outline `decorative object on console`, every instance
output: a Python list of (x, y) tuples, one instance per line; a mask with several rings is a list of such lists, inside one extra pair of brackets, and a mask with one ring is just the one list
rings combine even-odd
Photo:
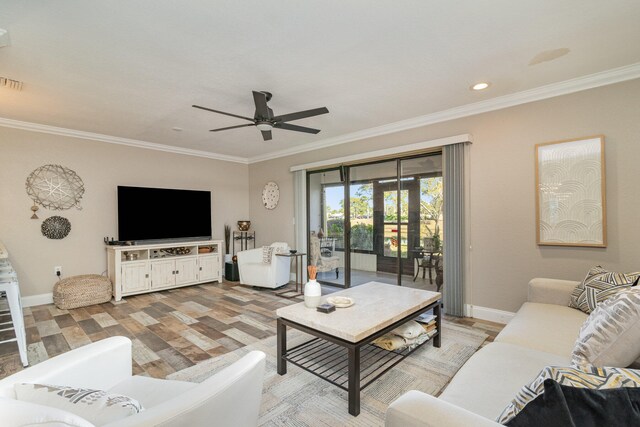
[(280, 194), (278, 185), (275, 182), (271, 181), (264, 185), (262, 193), (262, 201), (265, 208), (269, 210), (272, 210), (276, 208), (278, 204)]
[(74, 207), (81, 209), (80, 202), (85, 191), (82, 179), (72, 170), (59, 165), (48, 164), (40, 167), (31, 172), (26, 181), (26, 190), (28, 195), (35, 203), (52, 210), (65, 210)]
[(588, 314), (592, 312), (598, 304), (613, 296), (617, 293), (632, 286), (636, 286), (640, 278), (640, 272), (626, 273), (611, 272), (599, 266), (592, 267), (585, 278), (572, 292), (569, 306), (580, 310)]
[(160, 249), (160, 251), (170, 255), (187, 255), (191, 253), (191, 249), (188, 247), (171, 247), (173, 248), (168, 248)]
[(66, 218), (59, 216), (53, 216), (44, 220), (41, 226), (41, 231), (44, 236), (50, 239), (63, 239), (69, 234), (71, 230), (71, 226), (70, 222)]
[(601, 247), (607, 247), (606, 220), (606, 213), (604, 139), (603, 135), (572, 140), (567, 140), (536, 145), (536, 229), (538, 245)]
[(321, 297), (321, 288), (320, 284), (316, 281), (317, 269), (315, 266), (307, 266), (308, 272), (309, 281), (305, 284), (304, 289), (304, 302), (306, 307), (311, 308), (315, 308), (320, 305)]
[(241, 220), (237, 221), (238, 230), (241, 231), (245, 231), (243, 232), (249, 231), (251, 225), (251, 221), (247, 220)]
[(291, 249), (289, 250), (290, 254), (295, 255), (297, 252), (297, 250), (293, 249)]

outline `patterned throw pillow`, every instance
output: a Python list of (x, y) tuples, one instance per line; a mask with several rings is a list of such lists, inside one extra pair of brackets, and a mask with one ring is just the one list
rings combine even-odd
[(630, 273), (624, 273), (610, 272), (604, 269), (600, 266), (596, 266), (591, 269), (583, 281), (572, 292), (569, 306), (580, 310), (588, 314), (595, 309), (598, 304), (611, 297), (622, 290), (636, 285), (640, 277), (640, 272)]
[(586, 367), (581, 369), (575, 368), (550, 366), (543, 369), (537, 378), (520, 390), (513, 401), (506, 407), (497, 419), (498, 423), (505, 424), (515, 417), (524, 407), (544, 391), (544, 383), (545, 379), (551, 379), (562, 385), (574, 387), (600, 390), (624, 387), (640, 387), (640, 370), (617, 368), (606, 368)]
[(79, 416), (97, 426), (107, 424), (141, 412), (144, 408), (138, 401), (129, 397), (117, 394), (109, 394), (105, 391), (62, 386), (23, 383), (14, 385), (17, 400), (34, 403), (63, 410)]
[(586, 365), (624, 367), (631, 365), (640, 355), (640, 288), (634, 287), (623, 290), (601, 304), (592, 312), (582, 327), (572, 353), (572, 366), (582, 366)]
[(275, 248), (271, 246), (264, 246), (262, 247), (263, 253), (263, 263), (269, 264), (271, 263)]

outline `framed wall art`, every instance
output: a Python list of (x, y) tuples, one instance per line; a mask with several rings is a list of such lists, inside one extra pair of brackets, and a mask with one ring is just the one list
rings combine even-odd
[(584, 138), (537, 144), (535, 148), (536, 192), (536, 229), (538, 245), (588, 247), (607, 247), (606, 218), (606, 193), (604, 136), (592, 136)]

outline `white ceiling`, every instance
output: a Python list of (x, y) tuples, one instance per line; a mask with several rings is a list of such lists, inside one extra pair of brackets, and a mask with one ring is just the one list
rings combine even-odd
[[(0, 76), (25, 82), (21, 92), (0, 88), (0, 117), (228, 155), (250, 158), (472, 103), (640, 62), (640, 1), (634, 0), (448, 0), (372, 0), (172, 1), (166, 0), (44, 1), (0, 0), (0, 27), (9, 31), (11, 45), (0, 49)], [(263, 142), (258, 130), (252, 127), (211, 134), (208, 129), (245, 123), (237, 119), (194, 109), (192, 103), (251, 117), (254, 113), (251, 90), (266, 90), (274, 93), (270, 106), (277, 115), (326, 105), (331, 113), (293, 123), (323, 129), (318, 136), (274, 129), (273, 141)], [(539, 53), (566, 47), (571, 52), (552, 61), (528, 65)], [(487, 91), (470, 92), (469, 85), (484, 80), (493, 83)]]

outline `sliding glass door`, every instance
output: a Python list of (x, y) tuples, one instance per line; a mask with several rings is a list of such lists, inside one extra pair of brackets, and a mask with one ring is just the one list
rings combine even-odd
[(442, 178), (441, 157), (438, 153), (432, 155), (381, 161), (320, 171), (308, 172), (308, 207), (309, 263), (318, 267), (318, 278), (322, 283), (344, 287), (355, 286), (372, 281), (431, 289), (437, 287), (437, 282), (442, 236)]

